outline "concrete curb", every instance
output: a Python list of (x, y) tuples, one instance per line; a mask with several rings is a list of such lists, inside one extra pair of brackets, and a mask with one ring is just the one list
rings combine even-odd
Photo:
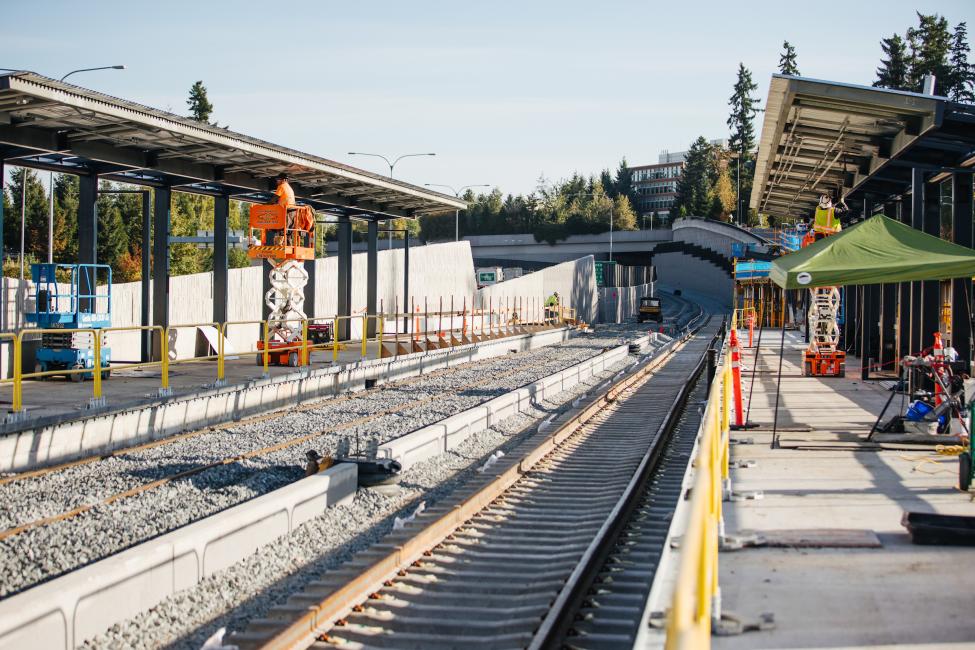
[(547, 395), (553, 395), (568, 389), (589, 378), (627, 357), (629, 344), (624, 344), (523, 387), (502, 395), (473, 408), (422, 428), (379, 446), (377, 450), (377, 456), (399, 460), (404, 469), (456, 447), (473, 434), (484, 430), (512, 415), (525, 411)]
[(563, 342), (571, 333), (566, 327), (393, 358), (369, 360), (282, 377), (256, 381), (242, 386), (205, 390), (191, 397), (178, 397), (139, 407), (92, 415), (72, 420), (51, 423), (0, 437), (0, 472), (24, 471), (138, 444), (299, 404), (365, 388), (367, 380), (381, 384), (507, 353), (511, 350), (524, 351)]
[(213, 515), (0, 601), (0, 650), (28, 648), (73, 649), (76, 644), (152, 607), (174, 593), (193, 586), (204, 578), (230, 566), (332, 506), (352, 500), (357, 487), (357, 467), (353, 464), (341, 464), (327, 470)]

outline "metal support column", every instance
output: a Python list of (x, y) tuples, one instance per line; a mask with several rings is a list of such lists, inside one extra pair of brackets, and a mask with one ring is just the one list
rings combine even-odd
[[(922, 342), (922, 282), (911, 282), (910, 350), (914, 354), (919, 353), (923, 347)], [(911, 197), (911, 224), (914, 229), (924, 231), (924, 172), (917, 168), (912, 168)]]
[[(951, 345), (957, 352), (959, 359), (971, 363), (972, 359), (972, 321), (971, 308), (972, 282), (971, 278), (957, 278), (952, 280), (951, 303)], [(973, 185), (973, 176), (969, 173), (954, 173), (951, 180), (952, 194), (952, 242), (967, 247), (973, 247), (973, 201), (972, 193)]]
[[(911, 305), (911, 282), (900, 282), (898, 286), (898, 312), (897, 349), (895, 353), (897, 358), (901, 358), (911, 353), (910, 340)], [(896, 217), (898, 221), (910, 225), (911, 221), (910, 205), (901, 198), (896, 202)]]
[[(337, 224), (338, 238), (338, 270), (337, 277), (338, 283), (337, 316), (351, 316), (352, 258), (352, 227), (351, 220), (346, 216), (340, 216)], [(346, 318), (339, 321), (337, 340), (348, 340), (350, 319)]]
[[(367, 240), (367, 275), (366, 298), (366, 315), (377, 315), (378, 273), (378, 222), (371, 219), (368, 223)], [(375, 319), (367, 319), (367, 337), (375, 337), (377, 325)]]
[(307, 317), (312, 320), (316, 315), (316, 285), (317, 278), (316, 267), (317, 269), (316, 259), (304, 260), (303, 267), (308, 275), (308, 279), (305, 288), (305, 292), (304, 311)]
[[(4, 212), (3, 208), (5, 193), (5, 171), (4, 160), (0, 156), (0, 269), (3, 269), (4, 257), (4, 230), (3, 226), (4, 222)], [(0, 289), (5, 297), (3, 301), (2, 308), (0, 308), (0, 330), (6, 331), (7, 327), (7, 308), (6, 297), (7, 293), (1, 283)], [(0, 283), (5, 282), (1, 278)]]
[(153, 325), (165, 328), (169, 326), (169, 296), (170, 246), (169, 241), (171, 221), (171, 189), (167, 187), (159, 187), (155, 189), (153, 226), (153, 262), (152, 266), (153, 288)]
[(87, 176), (80, 176), (79, 183), (78, 226), (78, 262), (84, 264), (92, 264), (97, 263), (97, 216), (96, 211), (98, 175), (92, 174)]
[[(941, 281), (934, 280), (922, 282), (921, 333), (921, 348), (933, 345), (935, 332), (941, 331)], [(940, 193), (937, 187), (925, 185), (923, 193), (923, 232), (939, 238), (941, 229), (940, 200)]]
[[(151, 258), (152, 226), (152, 196), (147, 189), (142, 195), (142, 239), (141, 262), (141, 299), (140, 322), (141, 326), (149, 326), (151, 322)], [(150, 330), (141, 331), (140, 361), (145, 362), (152, 360), (152, 338)]]
[[(410, 298), (410, 294), (409, 281), (410, 273), (409, 250), (410, 246), (409, 241), (409, 231), (407, 226), (404, 232), (404, 295), (404, 313), (409, 312)], [(409, 320), (409, 316), (407, 316), (403, 327), (406, 328)]]
[(271, 313), (271, 309), (267, 303), (267, 294), (271, 290), (270, 271), (273, 265), (272, 261), (264, 259), (261, 264), (262, 282), (261, 302), (262, 308), (262, 312), (261, 320), (267, 321)]
[(223, 323), (228, 320), (228, 272), (229, 267), (228, 258), (228, 227), (230, 198), (226, 195), (214, 196), (213, 283), (213, 293), (212, 316), (214, 322)]

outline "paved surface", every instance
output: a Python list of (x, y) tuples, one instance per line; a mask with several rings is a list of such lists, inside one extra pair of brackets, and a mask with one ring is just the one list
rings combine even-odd
[[(850, 359), (846, 379), (801, 378), (799, 362), (803, 345), (797, 332), (786, 336), (779, 424), (787, 429), (780, 437), (784, 449), (771, 450), (769, 429), (733, 433), (733, 437), (751, 437), (755, 445), (732, 445), (732, 460), (755, 460), (758, 466), (732, 470), (735, 492), (761, 490), (765, 498), (724, 504), (728, 534), (750, 529), (764, 534), (785, 529), (799, 529), (835, 537), (829, 529), (866, 529), (875, 533), (881, 548), (797, 548), (749, 549), (720, 555), (720, 579), (724, 609), (750, 621), (767, 611), (775, 614), (776, 630), (714, 639), (714, 649), (855, 647), (915, 644), (940, 648), (975, 647), (975, 548), (915, 546), (899, 523), (904, 510), (975, 515), (973, 500), (956, 489), (957, 465), (955, 458), (939, 457), (922, 447), (874, 451), (861, 444), (888, 396), (879, 383), (859, 381), (859, 360)], [(775, 372), (778, 366), (780, 332), (765, 331), (749, 420), (770, 426), (775, 396)], [(744, 359), (745, 397), (755, 351), (747, 350)]]

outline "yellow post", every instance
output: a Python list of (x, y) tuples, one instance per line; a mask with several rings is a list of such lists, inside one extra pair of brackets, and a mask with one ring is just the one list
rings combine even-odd
[(269, 323), (265, 320), (263, 324), (264, 325), (263, 346), (263, 371), (265, 375), (269, 374), (269, 349), (270, 345), (269, 328)]
[(96, 400), (102, 398), (101, 371), (101, 360), (100, 356), (101, 348), (101, 333), (93, 329), (91, 333), (93, 337), (94, 349), (94, 361), (93, 384), (93, 393)]
[(167, 328), (160, 326), (160, 341), (161, 363), (161, 387), (163, 391), (169, 390), (169, 370), (168, 347), (168, 333)]
[(332, 343), (332, 353), (333, 351), (332, 359), (333, 363), (337, 362), (338, 356), (338, 340), (337, 342), (339, 317), (337, 316), (333, 318)]
[(218, 324), (218, 348), (217, 369), (218, 381), (221, 382), (225, 379), (225, 359), (224, 340), (226, 336), (226, 323)]
[(361, 358), (365, 358), (367, 354), (367, 330), (368, 316), (365, 312), (362, 317), (362, 329), (361, 336), (362, 334), (361, 351)]
[(13, 380), (14, 382), (12, 404), (13, 412), (18, 413), (22, 410), (22, 339), (23, 333), (18, 333), (14, 340), (14, 375)]
[(299, 366), (310, 365), (310, 355), (308, 335), (308, 318), (302, 320), (302, 348), (299, 357)]

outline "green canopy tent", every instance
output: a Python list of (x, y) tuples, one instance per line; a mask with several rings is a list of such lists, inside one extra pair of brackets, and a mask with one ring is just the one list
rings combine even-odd
[(826, 286), (858, 285), (946, 279), (975, 276), (975, 250), (942, 240), (882, 215), (876, 215), (836, 235), (824, 238), (806, 247), (778, 258), (771, 264), (770, 279), (784, 289), (799, 289)]
[[(882, 215), (876, 215), (836, 235), (826, 237), (799, 250), (777, 258), (771, 265), (770, 280), (784, 289), (807, 289), (816, 287), (878, 284), (975, 277), (975, 250), (942, 240)], [(777, 425), (785, 331), (783, 327), (773, 420), (772, 447), (778, 448)]]

